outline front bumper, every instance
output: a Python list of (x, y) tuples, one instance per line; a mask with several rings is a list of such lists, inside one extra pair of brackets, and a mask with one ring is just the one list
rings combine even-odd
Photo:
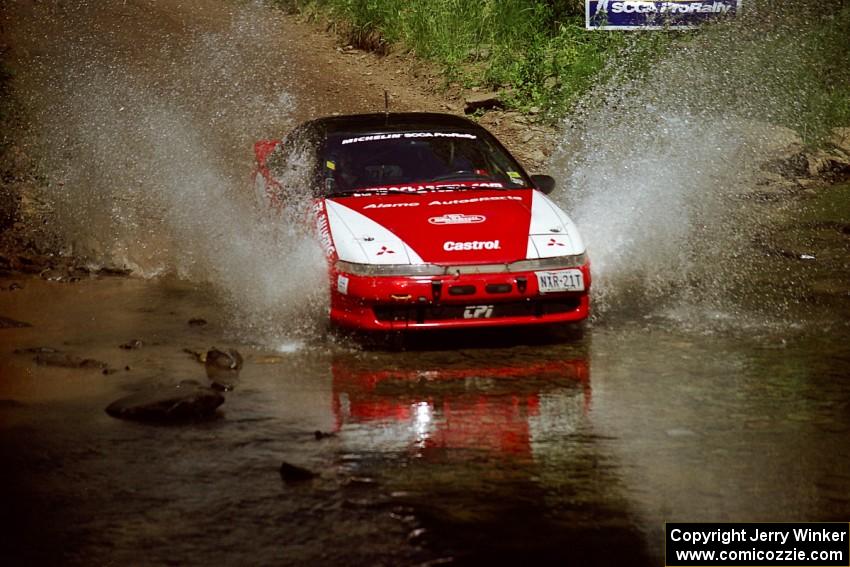
[(431, 276), (361, 276), (331, 270), (331, 321), (339, 326), (369, 331), (383, 331), (542, 325), (583, 321), (589, 315), (590, 265), (580, 266), (586, 290), (579, 292), (540, 293), (535, 272), (528, 272)]

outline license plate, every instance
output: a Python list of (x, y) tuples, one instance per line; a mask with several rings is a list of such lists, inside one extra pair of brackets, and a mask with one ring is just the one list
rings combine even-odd
[(577, 292), (585, 290), (582, 271), (576, 269), (539, 272), (535, 272), (538, 282), (538, 286), (540, 294), (556, 292)]

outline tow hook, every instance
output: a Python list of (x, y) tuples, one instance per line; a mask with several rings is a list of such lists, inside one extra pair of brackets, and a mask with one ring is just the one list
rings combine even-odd
[(517, 286), (518, 291), (521, 293), (525, 293), (527, 288), (527, 278), (523, 276), (518, 276), (515, 281)]
[(439, 280), (432, 280), (431, 284), (433, 300), (435, 303), (439, 301), (441, 296), (442, 288), (442, 282)]

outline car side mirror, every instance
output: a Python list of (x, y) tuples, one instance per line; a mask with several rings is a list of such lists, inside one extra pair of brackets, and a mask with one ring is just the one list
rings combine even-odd
[(551, 193), (556, 187), (556, 183), (555, 179), (551, 176), (547, 175), (532, 175), (531, 180), (533, 184), (538, 190), (547, 195)]

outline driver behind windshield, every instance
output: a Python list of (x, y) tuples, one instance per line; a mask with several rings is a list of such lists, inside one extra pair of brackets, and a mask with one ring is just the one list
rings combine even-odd
[(393, 132), (385, 134), (337, 134), (329, 136), (325, 147), (324, 170), (325, 186), (338, 191), (347, 192), (393, 186), (455, 181), (460, 182), (486, 181), (517, 185), (518, 167), (497, 148), (471, 133), (435, 132)]

